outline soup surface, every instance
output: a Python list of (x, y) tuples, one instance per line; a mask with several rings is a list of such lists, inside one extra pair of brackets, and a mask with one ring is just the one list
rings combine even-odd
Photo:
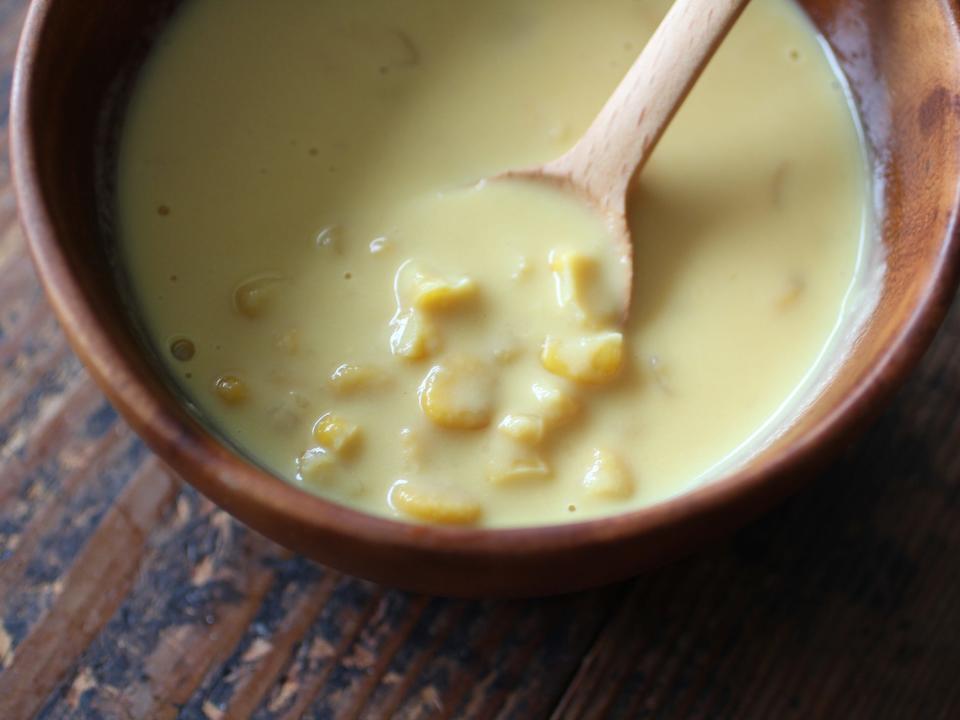
[(485, 2), (362, 0), (188, 0), (149, 59), (130, 105), (120, 153), (118, 202), (122, 253), (148, 337), (202, 418), (256, 462), (311, 491), (366, 511), (418, 521), (509, 526), (571, 521), (634, 509), (683, 492), (743, 462), (797, 414), (826, 361), (846, 312), (867, 233), (869, 184), (861, 141), (842, 81), (806, 19), (788, 0), (754, 0), (667, 132), (633, 193), (634, 279), (629, 318), (623, 323), (624, 277), (620, 254), (591, 210), (552, 191), (517, 182), (478, 182), (507, 168), (537, 164), (560, 155), (582, 133), (653, 31), (669, 4), (660, 0), (492, 0)]

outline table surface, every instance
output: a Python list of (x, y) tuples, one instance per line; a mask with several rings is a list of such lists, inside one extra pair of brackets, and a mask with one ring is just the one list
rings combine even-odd
[[(17, 225), (4, 137), (0, 144), (0, 717), (211, 718), (488, 718), (661, 718), (959, 717), (960, 709), (960, 308), (955, 309), (926, 360), (873, 428), (807, 489), (734, 537), (685, 560), (621, 585), (567, 597), (534, 601), (454, 601), (400, 593), (339, 574), (292, 555), (234, 521), (164, 469), (102, 397), (67, 346), (36, 281)], [(0, 120), (6, 125), (10, 73), (25, 0), (0, 0)]]

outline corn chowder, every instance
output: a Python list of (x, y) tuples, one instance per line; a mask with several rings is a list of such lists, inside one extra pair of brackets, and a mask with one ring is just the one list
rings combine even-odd
[(635, 509), (687, 491), (741, 462), (794, 418), (837, 341), (866, 237), (868, 184), (863, 148), (842, 81), (810, 24), (789, 0), (754, 0), (669, 129), (630, 197), (635, 243), (631, 311), (624, 320), (624, 261), (598, 217), (580, 203), (533, 184), (482, 179), (559, 156), (583, 132), (657, 25), (669, 3), (659, 0), (492, 0), (486, 3), (301, 0), (188, 0), (148, 61), (131, 101), (120, 148), (118, 206), (123, 260), (150, 341), (201, 417), (251, 459), (308, 491), (369, 512), (414, 521), (461, 525), (518, 526), (572, 521)]

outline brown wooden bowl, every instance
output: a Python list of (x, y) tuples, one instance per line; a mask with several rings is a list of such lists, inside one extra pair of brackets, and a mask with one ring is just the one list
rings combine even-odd
[(158, 455), (206, 495), (253, 528), (295, 550), (344, 571), (398, 587), (444, 595), (533, 595), (575, 590), (623, 578), (689, 550), (741, 524), (799, 486), (839, 450), (890, 395), (927, 348), (955, 293), (960, 258), (957, 219), (960, 184), (960, 47), (957, 6), (946, 0), (806, 0), (802, 3), (832, 45), (855, 91), (884, 195), (882, 230), (888, 269), (880, 303), (839, 373), (794, 427), (740, 472), (657, 506), (606, 519), (567, 525), (512, 530), (458, 529), (410, 525), (367, 515), (316, 498), (249, 464), (220, 444), (184, 410), (138, 337), (112, 264), (110, 133), (122, 109), (124, 93), (156, 34), (178, 0), (36, 0), (31, 8), (21, 44), (13, 89), (12, 156), (21, 215), (40, 278), (71, 342), (105, 392)]

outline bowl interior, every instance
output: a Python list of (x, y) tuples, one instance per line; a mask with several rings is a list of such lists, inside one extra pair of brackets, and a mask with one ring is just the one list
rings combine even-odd
[[(797, 482), (786, 479), (816, 464), (879, 405), (925, 349), (953, 296), (957, 266), (956, 218), (960, 165), (960, 60), (954, 7), (946, 0), (872, 0), (805, 0), (801, 3), (831, 45), (855, 93), (876, 174), (886, 272), (880, 302), (836, 375), (797, 423), (735, 476), (656, 508), (631, 513), (608, 523), (522, 531), (463, 531), (417, 528), (361, 515), (310, 496), (250, 466), (226, 450), (190, 417), (144, 348), (124, 302), (113, 252), (112, 191), (114, 160), (109, 149), (132, 81), (156, 34), (179, 1), (36, 0), (28, 22), (15, 88), (14, 153), (22, 215), (42, 278), (73, 344), (112, 399), (159, 454), (199, 488), (244, 520), (278, 540), (334, 565), (401, 585), (434, 590), (427, 573), (411, 581), (408, 568), (425, 557), (470, 558), (477, 564), (496, 558), (521, 572), (536, 554), (545, 565), (530, 576), (521, 592), (565, 589), (620, 577), (660, 558), (681, 544), (677, 537), (712, 513), (733, 524)], [(600, 545), (609, 549), (657, 530), (659, 542), (590, 569), (573, 581), (547, 578), (573, 557), (562, 553)], [(508, 572), (499, 579), (462, 579), (467, 593), (524, 585)], [(411, 550), (394, 572), (384, 568), (383, 546)], [(322, 547), (325, 542), (350, 537), (359, 545), (344, 557)], [(438, 563), (432, 573), (448, 572), (448, 590), (456, 589), (455, 571)], [(739, 512), (733, 506), (750, 496)]]

